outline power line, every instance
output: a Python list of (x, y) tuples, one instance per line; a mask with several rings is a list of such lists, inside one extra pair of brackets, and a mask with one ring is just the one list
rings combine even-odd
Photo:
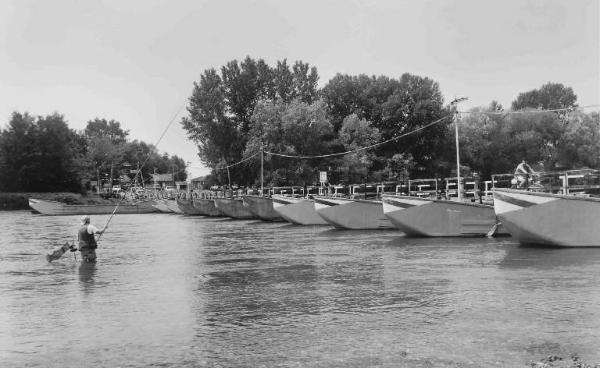
[(570, 107), (555, 109), (542, 109), (528, 110), (506, 111), (459, 111), (459, 113), (464, 114), (471, 114), (492, 115), (499, 115), (522, 114), (532, 114), (546, 112), (554, 112), (569, 111), (573, 111), (578, 109), (582, 109), (600, 107), (600, 105), (589, 105), (585, 106)]
[(342, 156), (348, 154), (362, 151), (377, 147), (391, 142), (396, 141), (402, 138), (416, 133), (427, 128), (437, 124), (452, 116), (453, 115), (447, 115), (443, 117), (423, 126), (411, 131), (392, 138), (378, 143), (363, 147), (343, 152), (321, 155), (315, 155), (311, 156), (305, 155), (290, 155), (278, 153), (267, 151), (265, 153), (276, 156), (291, 158), (307, 159), (318, 158), (322, 158), (338, 156)]

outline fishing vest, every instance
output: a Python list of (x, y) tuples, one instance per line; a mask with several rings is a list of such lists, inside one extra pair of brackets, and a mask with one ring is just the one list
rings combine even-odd
[(86, 248), (90, 248), (94, 249), (97, 248), (97, 244), (95, 239), (94, 234), (89, 234), (87, 230), (88, 229), (88, 225), (86, 224), (81, 227), (78, 232), (79, 248), (79, 249)]

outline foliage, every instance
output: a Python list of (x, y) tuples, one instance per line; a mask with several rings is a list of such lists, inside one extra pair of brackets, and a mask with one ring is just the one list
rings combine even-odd
[(394, 92), (400, 88), (400, 84), (397, 80), (383, 76), (368, 76), (364, 74), (356, 76), (338, 74), (332, 78), (322, 90), (323, 97), (328, 107), (328, 111), (333, 125), (336, 132), (341, 128), (344, 118), (352, 114), (356, 114), (359, 118), (363, 118), (371, 122), (376, 126), (381, 126), (383, 119), (383, 105)]
[[(231, 61), (221, 68), (219, 73), (214, 69), (208, 69), (203, 72), (199, 82), (195, 83), (188, 107), (189, 116), (182, 119), (181, 124), (187, 132), (189, 138), (198, 145), (200, 159), (209, 167), (217, 169), (242, 159), (250, 133), (254, 111), (260, 100), (290, 102), (296, 98), (306, 103), (314, 101), (317, 97), (317, 87), (318, 75), (316, 69), (298, 60), (291, 69), (285, 60), (279, 61), (274, 69), (270, 67), (261, 59), (257, 60), (247, 57), (240, 63), (236, 60)], [(254, 175), (244, 166), (232, 172), (232, 180), (239, 183), (248, 181)]]
[[(381, 136), (377, 128), (373, 127), (367, 120), (358, 118), (357, 114), (353, 114), (346, 117), (343, 122), (339, 132), (339, 141), (343, 145), (345, 150), (355, 150), (364, 147), (370, 146), (380, 141)], [(368, 181), (373, 163), (376, 157), (374, 150), (363, 150), (342, 156), (341, 168), (346, 175), (346, 181), (349, 183), (358, 183)]]
[(120, 122), (114, 120), (110, 120), (95, 118), (96, 119), (88, 121), (88, 122), (84, 131), (84, 135), (88, 138), (104, 137), (114, 143), (125, 143), (130, 132), (121, 128)]
[(45, 117), (33, 117), (27, 113), (14, 112), (6, 129), (0, 131), (0, 191), (24, 191), (35, 192), (58, 191), (81, 191), (83, 182), (100, 178), (109, 180), (124, 175), (133, 179), (129, 169), (135, 169), (138, 162), (142, 163), (148, 158), (144, 172), (146, 179), (153, 168), (157, 168), (159, 173), (176, 172), (175, 180), (186, 180), (185, 163), (179, 156), (160, 155), (155, 147), (138, 141), (127, 142), (128, 131), (122, 129), (119, 122), (113, 120), (97, 119), (89, 121), (84, 131), (79, 133), (69, 128), (63, 116), (56, 113)]
[(140, 181), (144, 180), (146, 182), (151, 180), (151, 175), (155, 173), (174, 173), (174, 181), (184, 181), (187, 179), (186, 166), (186, 162), (181, 158), (175, 155), (170, 156), (169, 154), (165, 153), (161, 155), (155, 146), (136, 140), (128, 142), (124, 145), (123, 162), (129, 164), (126, 168), (121, 164), (121, 175), (125, 174), (135, 179), (134, 175), (132, 175), (131, 170), (136, 170), (140, 166), (141, 172), (137, 179)]
[(557, 162), (560, 167), (569, 169), (585, 167), (596, 168), (600, 168), (600, 116), (598, 112), (587, 114), (580, 111), (574, 111), (569, 114), (568, 122), (563, 135), (559, 139), (557, 150)]
[[(397, 80), (383, 76), (377, 77), (369, 77), (365, 75), (353, 76), (337, 74), (323, 89), (323, 97), (327, 103), (334, 127), (338, 132), (344, 119), (351, 114), (355, 114), (360, 118), (365, 119), (378, 129), (383, 140), (389, 139), (419, 128), (440, 118), (449, 112), (443, 108), (443, 99), (438, 84), (431, 79), (405, 73)], [(435, 175), (438, 170), (448, 166), (443, 164), (444, 138), (449, 134), (447, 124), (439, 124), (414, 135), (403, 138), (395, 143), (390, 143), (379, 147), (376, 152), (378, 158), (374, 163), (373, 169), (380, 172), (389, 166), (391, 157), (399, 153), (410, 154), (415, 165), (411, 165), (411, 171), (416, 175)]]
[(576, 106), (577, 97), (572, 88), (566, 87), (560, 83), (550, 83), (550, 82), (537, 89), (519, 94), (517, 98), (512, 103), (512, 110), (518, 110), (526, 108), (543, 109), (558, 109), (572, 107)]
[(81, 176), (79, 160), (83, 151), (82, 142), (75, 131), (69, 129), (62, 115), (56, 114), (34, 118), (28, 114), (15, 112), (12, 116), (7, 128), (0, 132), (0, 190), (9, 191), (53, 191), (64, 190), (77, 191), (81, 189), (80, 180)]
[[(323, 101), (317, 101), (311, 104), (305, 103), (298, 99), (288, 103), (282, 101), (276, 102), (262, 102), (258, 104), (252, 119), (253, 124), (248, 143), (244, 156), (248, 157), (262, 150), (290, 155), (319, 155), (328, 153), (332, 140), (332, 128), (327, 118), (326, 108)], [(327, 160), (320, 159), (302, 160), (266, 155), (264, 164), (268, 166), (265, 170), (265, 177), (266, 183), (274, 185), (297, 185), (312, 184), (316, 179), (316, 167), (326, 164)], [(259, 158), (248, 163), (252, 172), (258, 173), (259, 167)], [(261, 179), (257, 177), (256, 184)]]
[(598, 168), (600, 164), (600, 124), (597, 113), (587, 114), (581, 111), (573, 111), (565, 118), (557, 113), (531, 111), (526, 114), (508, 114), (504, 115), (484, 114), (494, 109), (490, 108), (473, 108), (473, 114), (467, 114), (460, 119), (459, 126), (461, 161), (473, 170), (480, 172), (484, 178), (494, 174), (513, 172), (518, 162), (525, 160), (534, 166), (536, 170), (552, 171), (585, 167)]

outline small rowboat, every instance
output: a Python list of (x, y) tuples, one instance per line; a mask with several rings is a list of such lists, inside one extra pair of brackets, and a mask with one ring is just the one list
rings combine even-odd
[(102, 204), (80, 205), (72, 205), (54, 201), (29, 198), (29, 206), (36, 211), (44, 215), (51, 215), (55, 216), (62, 215), (83, 215), (106, 214), (112, 214), (115, 209), (117, 214), (131, 214), (154, 213), (159, 211), (153, 205), (153, 201), (146, 201), (134, 203), (122, 203), (116, 208), (118, 204)]

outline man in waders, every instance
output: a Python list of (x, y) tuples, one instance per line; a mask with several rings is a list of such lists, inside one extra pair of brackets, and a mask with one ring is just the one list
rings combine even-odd
[(84, 262), (89, 263), (96, 262), (96, 255), (95, 250), (97, 247), (97, 243), (94, 234), (102, 234), (106, 229), (99, 230), (94, 226), (90, 224), (90, 217), (86, 215), (81, 218), (82, 224), (78, 231), (78, 247), (81, 254)]

